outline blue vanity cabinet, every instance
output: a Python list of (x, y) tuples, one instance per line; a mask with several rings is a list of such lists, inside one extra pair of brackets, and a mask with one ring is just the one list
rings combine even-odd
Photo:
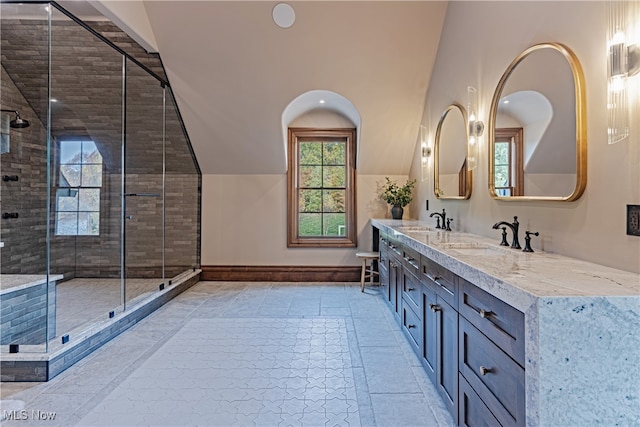
[(402, 323), (402, 329), (411, 344), (416, 355), (420, 355), (423, 347), (423, 326), (422, 285), (417, 277), (414, 273), (414, 269), (403, 264), (402, 271)]
[[(442, 267), (429, 261), (421, 263), (424, 310), (423, 326), (424, 334), (424, 341), (421, 360), (424, 367), (454, 420), (458, 422), (458, 310), (449, 301), (456, 302), (457, 284), (457, 277), (446, 270), (447, 283), (447, 291), (443, 291), (443, 283), (439, 280), (445, 271)], [(438, 274), (434, 274), (434, 266), (437, 266)]]
[(378, 269), (379, 273), (379, 279), (380, 291), (387, 303), (390, 303), (389, 284), (390, 279), (389, 275), (390, 271), (390, 256), (388, 242), (388, 236), (384, 233), (380, 232), (379, 237), (378, 249), (379, 255)]
[(481, 414), (485, 407), (502, 426), (525, 426), (524, 318), (524, 314), (465, 280), (460, 279), (459, 306), (460, 310), (459, 325), (459, 361), (460, 383), (464, 383), (469, 387), (460, 390), (459, 400), (466, 403), (459, 406), (459, 417), (462, 425), (467, 425), (476, 416), (467, 411)]

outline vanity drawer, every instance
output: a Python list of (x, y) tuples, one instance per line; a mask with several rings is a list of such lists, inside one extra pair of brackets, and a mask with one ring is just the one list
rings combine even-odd
[(389, 236), (388, 241), (388, 246), (391, 251), (400, 256), (402, 256), (402, 246), (399, 242), (396, 237)]
[(525, 421), (525, 370), (469, 322), (463, 318), (460, 318), (459, 329), (459, 371), (473, 388), (480, 398), (502, 425), (524, 425)]
[(402, 306), (402, 318), (403, 328), (408, 335), (410, 342), (416, 354), (419, 354), (419, 349), (421, 348), (422, 342), (421, 322), (419, 317), (414, 311), (411, 305), (403, 303)]
[(498, 421), (469, 384), (467, 382), (461, 374), (459, 376), (459, 425), (467, 427), (478, 426), (488, 426), (492, 427), (501, 425)]
[(403, 265), (414, 274), (419, 275), (420, 267), (420, 254), (416, 251), (411, 248), (407, 247), (403, 245), (401, 249), (402, 256), (403, 260)]
[(525, 359), (524, 334), (524, 314), (511, 306), (463, 279), (460, 279), (459, 312), (469, 321), (523, 367)]
[(378, 247), (379, 251), (388, 250), (389, 241), (387, 233), (380, 232), (379, 241)]
[(420, 305), (422, 293), (422, 286), (416, 276), (405, 270), (403, 270), (403, 298), (411, 303), (415, 312), (420, 314)]
[(455, 274), (426, 257), (422, 255), (421, 260), (421, 276), (425, 281), (428, 284), (432, 285), (439, 296), (450, 304), (455, 309), (457, 309), (458, 302), (457, 297), (457, 288), (458, 278)]

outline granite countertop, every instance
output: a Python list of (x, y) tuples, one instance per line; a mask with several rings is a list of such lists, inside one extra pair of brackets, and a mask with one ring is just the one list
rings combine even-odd
[(530, 253), (498, 245), (496, 240), (472, 234), (453, 231), (436, 230), (431, 225), (421, 221), (409, 220), (371, 219), (372, 225), (393, 234), (404, 244), (428, 256), (440, 264), (477, 286), (493, 294), (523, 311), (535, 303), (535, 299), (547, 297), (613, 297), (640, 296), (640, 275), (556, 254), (538, 251)]

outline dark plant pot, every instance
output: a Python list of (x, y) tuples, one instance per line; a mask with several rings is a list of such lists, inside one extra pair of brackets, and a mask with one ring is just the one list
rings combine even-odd
[(396, 205), (394, 205), (391, 209), (392, 218), (395, 219), (402, 219), (403, 215), (403, 207)]

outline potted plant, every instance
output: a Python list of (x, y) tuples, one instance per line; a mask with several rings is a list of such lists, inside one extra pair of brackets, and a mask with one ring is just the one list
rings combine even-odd
[(392, 206), (391, 211), (393, 219), (402, 219), (404, 206), (408, 205), (412, 200), (412, 193), (416, 180), (407, 181), (403, 186), (399, 186), (395, 181), (391, 181), (388, 177), (385, 177), (386, 183), (383, 188), (383, 191), (381, 196), (383, 200)]

